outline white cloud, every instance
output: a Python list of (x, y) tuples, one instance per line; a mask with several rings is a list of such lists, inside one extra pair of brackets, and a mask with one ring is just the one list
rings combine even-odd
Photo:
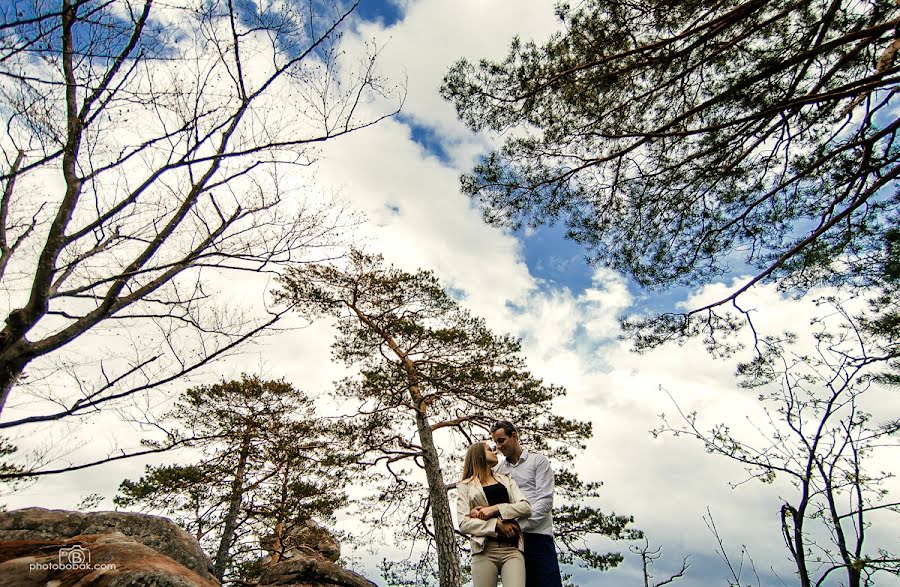
[[(748, 478), (740, 465), (705, 453), (701, 444), (690, 439), (665, 436), (654, 439), (647, 431), (660, 425), (659, 413), (675, 414), (670, 394), (685, 413), (697, 410), (701, 429), (721, 422), (729, 424), (738, 438), (753, 439), (757, 425), (765, 431), (764, 416), (754, 391), (737, 388), (733, 374), (736, 361), (712, 358), (696, 340), (681, 347), (666, 346), (641, 355), (630, 352), (626, 342), (602, 347), (607, 369), (598, 370), (591, 367), (593, 356), (582, 356), (583, 371), (571, 370), (565, 376), (571, 397), (559, 406), (563, 414), (593, 421), (595, 434), (584, 456), (579, 461), (579, 468), (586, 477), (605, 481), (603, 506), (620, 513), (633, 514), (654, 544), (661, 545), (674, 564), (682, 555), (713, 555), (715, 543), (703, 520), (708, 506), (733, 556), (745, 544), (763, 573), (772, 564), (783, 577), (791, 575), (780, 533), (778, 513), (782, 498), (797, 494), (784, 477), (767, 486), (755, 480), (732, 489), (730, 485)], [(809, 321), (823, 311), (808, 299), (797, 301), (783, 299), (772, 287), (762, 287), (746, 296), (745, 304), (758, 308), (757, 325), (761, 333), (776, 333), (786, 329), (805, 334)], [(900, 414), (900, 398), (876, 391), (868, 405), (886, 419)], [(892, 523), (882, 517), (878, 531), (869, 532), (870, 543), (889, 547), (896, 541)], [(713, 284), (688, 301), (690, 307), (725, 290), (725, 284)], [(597, 582), (620, 581), (634, 570), (633, 565)], [(689, 573), (683, 585), (703, 585)], [(809, 349), (810, 336), (802, 334), (798, 344)], [(710, 568), (694, 569), (692, 573), (705, 576)], [(583, 321), (596, 320), (589, 312), (581, 317)], [(896, 469), (883, 461), (877, 464)], [(724, 578), (724, 566), (717, 575)]]
[(361, 24), (356, 39), (348, 39), (348, 47), (357, 50), (360, 44), (374, 38), (384, 47), (381, 56), (382, 69), (390, 74), (406, 71), (409, 82), (409, 94), (404, 113), (440, 130), (442, 137), (468, 158), (474, 154), (471, 143), (473, 139), (457, 120), (452, 106), (437, 94), (442, 78), (453, 63), (463, 57), (476, 61), (483, 58), (502, 59), (507, 53), (509, 40), (515, 35), (540, 40), (547, 38), (557, 27), (552, 3), (539, 0), (460, 0), (452, 2), (437, 0), (422, 0), (407, 3), (403, 20), (386, 29), (374, 23)]

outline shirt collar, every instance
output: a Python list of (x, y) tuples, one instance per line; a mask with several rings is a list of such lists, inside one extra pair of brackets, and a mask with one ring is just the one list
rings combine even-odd
[(506, 461), (509, 466), (515, 467), (517, 466), (527, 459), (529, 453), (527, 449), (523, 448), (522, 452), (518, 460), (515, 464), (512, 464), (507, 458)]

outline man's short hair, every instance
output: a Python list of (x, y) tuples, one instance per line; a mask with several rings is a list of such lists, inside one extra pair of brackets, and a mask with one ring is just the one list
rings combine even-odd
[(498, 430), (503, 429), (507, 436), (511, 436), (517, 432), (516, 428), (511, 422), (503, 420), (505, 421), (497, 421), (491, 428), (491, 435)]

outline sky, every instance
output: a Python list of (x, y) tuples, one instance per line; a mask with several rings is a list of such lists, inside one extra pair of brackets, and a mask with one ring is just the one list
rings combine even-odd
[[(727, 585), (729, 570), (716, 551), (719, 546), (707, 524), (712, 519), (735, 566), (744, 551), (754, 560), (759, 580), (749, 571), (746, 557), (741, 583), (761, 586), (793, 584), (779, 525), (780, 498), (794, 490), (781, 478), (770, 484), (748, 482), (741, 466), (707, 454), (701, 445), (687, 438), (650, 434), (665, 413), (698, 411), (702, 427), (726, 421), (734, 430), (751, 436), (763, 416), (754, 392), (738, 388), (734, 377), (735, 363), (747, 353), (725, 359), (710, 356), (697, 340), (636, 355), (619, 336), (618, 316), (678, 302), (693, 306), (742, 281), (742, 276), (653, 298), (610, 270), (588, 266), (578, 245), (565, 240), (559, 226), (509, 233), (487, 226), (459, 188), (458, 178), (500, 137), (471, 133), (457, 120), (452, 107), (437, 93), (442, 77), (456, 59), (501, 59), (514, 35), (542, 41), (557, 28), (552, 2), (533, 0), (399, 0), (392, 2), (362, 0), (342, 48), (352, 56), (375, 44), (379, 49), (379, 71), (389, 79), (406, 80), (407, 94), (401, 115), (324, 145), (312, 173), (311, 192), (337, 195), (368, 218), (357, 236), (368, 251), (379, 252), (402, 269), (430, 268), (496, 331), (522, 336), (527, 363), (536, 375), (567, 388), (569, 394), (553, 406), (560, 415), (591, 420), (595, 432), (575, 466), (586, 479), (604, 482), (600, 504), (604, 511), (630, 515), (663, 555), (651, 571), (661, 580), (678, 569), (687, 556), (692, 564), (677, 586)], [(219, 368), (226, 377), (251, 368), (296, 382), (308, 390), (326, 389), (342, 370), (330, 362), (329, 324), (316, 324), (259, 341), (238, 359)], [(139, 476), (146, 461), (134, 460), (83, 473), (47, 478), (22, 494), (5, 497), (6, 506), (74, 507), (83, 496), (95, 492), (110, 499), (122, 478)], [(810, 299), (790, 300), (763, 286), (747, 296), (747, 306), (754, 309), (760, 332), (806, 331), (809, 320), (821, 312)], [(626, 552), (625, 564), (601, 574), (570, 568), (576, 584), (586, 587), (641, 584), (639, 559), (628, 553), (628, 545), (597, 541), (597, 548)], [(371, 553), (364, 550), (346, 552), (358, 570), (381, 584), (376, 568), (382, 558), (402, 555), (385, 540)], [(872, 528), (869, 539), (888, 545), (900, 544), (900, 525)], [(883, 393), (877, 403), (879, 418), (900, 416), (898, 398)], [(270, 284), (238, 285), (247, 296)], [(82, 430), (77, 433), (102, 444), (104, 437)], [(900, 585), (900, 581), (881, 579), (877, 585)], [(90, 425), (102, 429), (103, 419)]]

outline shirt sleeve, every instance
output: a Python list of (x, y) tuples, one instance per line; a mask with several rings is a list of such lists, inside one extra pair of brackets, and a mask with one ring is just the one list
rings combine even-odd
[(555, 487), (554, 474), (549, 461), (546, 457), (541, 457), (535, 465), (534, 471), (535, 477), (535, 489), (531, 496), (531, 516), (520, 524), (523, 531), (527, 532), (539, 526), (552, 515), (554, 489)]
[(469, 517), (472, 505), (471, 503), (469, 487), (463, 484), (458, 484), (457, 489), (457, 515), (460, 533), (470, 536), (474, 536), (497, 537), (496, 530), (497, 518), (492, 518), (488, 520), (484, 520)]

